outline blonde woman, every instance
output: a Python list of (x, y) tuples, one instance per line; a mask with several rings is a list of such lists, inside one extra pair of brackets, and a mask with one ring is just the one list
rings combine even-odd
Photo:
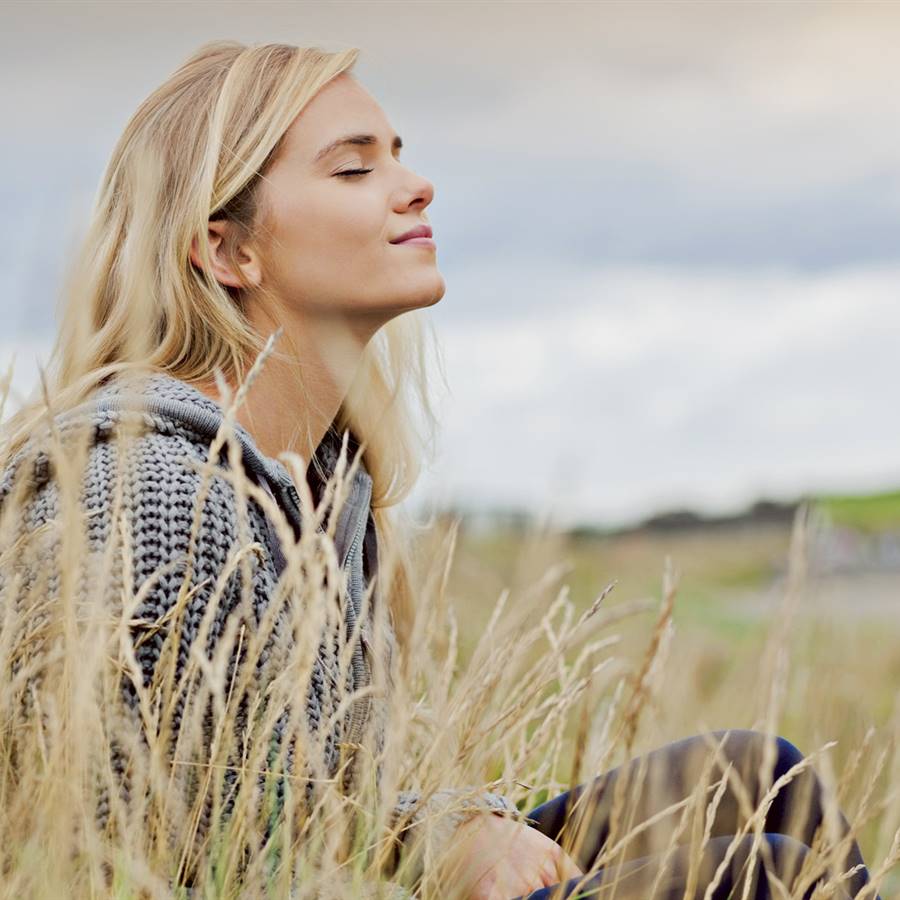
[[(203, 481), (199, 473), (226, 419), (223, 394), (244, 387), (234, 425), (242, 468), (284, 513), (298, 540), (303, 532), (303, 509), (320, 502), (337, 470), (347, 474), (345, 495), (333, 498), (335, 554), (349, 585), (345, 618), (352, 645), (345, 685), (326, 648), (315, 658), (304, 706), (313, 733), (322, 732), (323, 779), (343, 766), (342, 748), (359, 742), (373, 719), (373, 703), (359, 695), (328, 730), (321, 726), (340, 698), (365, 689), (383, 650), (390, 666), (410, 636), (411, 589), (402, 547), (387, 511), (408, 493), (416, 478), (419, 441), (413, 415), (429, 423), (422, 324), (412, 312), (438, 303), (445, 291), (428, 214), (435, 187), (403, 162), (401, 145), (384, 111), (351, 73), (357, 51), (329, 53), (313, 48), (216, 42), (203, 46), (139, 107), (114, 150), (74, 276), (47, 386), (57, 433), (88, 422), (92, 436), (84, 492), (97, 546), (107, 540), (115, 495), (116, 446), (106, 438), (138, 399), (148, 431), (138, 442), (127, 490), (132, 512), (132, 583), (144, 587), (133, 634), (140, 682), (128, 688), (136, 706), (165, 656), (163, 622), (178, 608), (178, 651), (172, 659), (176, 678), (187, 666), (200, 635), (211, 655), (236, 618), (258, 628), (291, 550), (259, 502), (250, 505), (251, 538), (266, 550), (242, 600), (241, 579), (220, 583), (240, 536), (234, 486), (219, 476), (210, 484), (199, 529), (192, 533), (192, 511)], [(427, 818), (439, 820), (431, 850), (455, 862), (445, 892), (474, 899), (550, 896), (550, 887), (567, 881), (567, 896), (604, 846), (614, 785), (627, 784), (634, 815), (650, 817), (666, 804), (642, 787), (654, 775), (679, 789), (692, 790), (710, 741), (697, 738), (659, 750), (641, 771), (626, 766), (595, 781), (590, 838), (573, 860), (560, 846), (573, 795), (558, 796), (524, 817), (503, 795), (484, 791), (459, 804), (458, 785), (424, 798), (410, 790), (397, 792), (392, 821), (409, 846)], [(595, 896), (648, 897), (651, 883), (681, 898), (690, 861), (681, 852), (653, 856), (649, 840), (588, 881)], [(49, 459), (28, 456), (30, 439), (44, 420), (44, 407), (34, 403), (12, 421), (0, 501), (17, 491), (23, 469), (32, 476), (28, 526), (45, 525), (58, 510)], [(714, 897), (723, 897), (746, 871), (749, 838), (726, 850), (741, 827), (738, 804), (725, 797), (704, 861), (698, 897), (722, 860), (732, 859)], [(792, 825), (789, 799), (768, 817), (773, 870), (783, 875), (802, 862), (816, 816)], [(765, 743), (759, 734), (713, 735), (720, 752), (753, 782)], [(272, 626), (259, 678), (276, 680), (295, 633)], [(171, 572), (189, 555), (198, 587), (190, 598), (179, 597), (180, 578)], [(818, 781), (797, 780), (806, 809), (821, 817)], [(299, 484), (281, 459), (286, 452), (311, 461), (305, 484)], [(779, 741), (774, 778), (798, 761), (796, 750)], [(663, 817), (648, 833), (665, 846), (674, 821)], [(769, 896), (766, 876), (755, 873), (757, 897)], [(372, 603), (366, 587), (380, 581)], [(249, 371), (262, 352), (266, 362)]]

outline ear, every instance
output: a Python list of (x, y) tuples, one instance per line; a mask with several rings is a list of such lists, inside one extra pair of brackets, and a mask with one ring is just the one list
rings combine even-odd
[[(236, 253), (238, 272), (235, 268), (235, 264), (225, 252), (226, 239), (229, 230), (235, 226), (227, 218), (208, 221), (207, 236), (211, 273), (218, 282), (227, 286), (239, 288), (248, 282), (257, 287), (261, 281), (261, 269), (259, 257), (252, 248), (239, 245)], [(201, 255), (197, 236), (192, 239), (190, 251), (190, 261), (202, 271), (206, 267)], [(244, 281), (239, 277), (243, 275)]]

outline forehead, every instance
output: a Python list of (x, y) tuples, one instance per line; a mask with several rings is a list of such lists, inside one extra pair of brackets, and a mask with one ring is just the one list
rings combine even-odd
[(285, 151), (292, 156), (301, 155), (311, 162), (319, 150), (330, 141), (348, 132), (372, 132), (386, 141), (392, 133), (386, 115), (372, 95), (349, 74), (341, 74), (323, 87), (312, 99), (291, 124), (285, 136)]

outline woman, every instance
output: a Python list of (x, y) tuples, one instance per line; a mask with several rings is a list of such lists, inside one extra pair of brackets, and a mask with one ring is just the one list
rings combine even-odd
[[(183, 611), (172, 670), (177, 681), (189, 667), (195, 642), (204, 636), (209, 654), (238, 617), (253, 630), (269, 627), (257, 681), (275, 680), (291, 648), (291, 630), (266, 610), (310, 509), (326, 497), (326, 484), (349, 470), (345, 497), (330, 497), (335, 555), (349, 586), (344, 615), (350, 663), (343, 673), (322, 643), (307, 688), (305, 709), (313, 734), (322, 733), (323, 777), (332, 777), (344, 764), (342, 749), (378, 726), (375, 707), (363, 693), (383, 655), (390, 669), (395, 638), (407, 641), (411, 589), (387, 509), (406, 496), (416, 477), (415, 436), (403, 394), (413, 389), (428, 415), (418, 319), (400, 315), (435, 304), (445, 294), (427, 214), (435, 188), (400, 161), (401, 142), (379, 106), (350, 73), (357, 51), (330, 53), (287, 46), (216, 42), (204, 46), (143, 103), (125, 129), (107, 170), (54, 355), (49, 390), (57, 435), (87, 424), (92, 437), (85, 483), (98, 547), (110, 536), (115, 450), (104, 438), (137, 407), (150, 431), (140, 438), (128, 487), (135, 511), (134, 585), (187, 557), (201, 587), (186, 601), (175, 579), (161, 579), (144, 591), (132, 633), (138, 679), (127, 687), (136, 707), (166, 658), (164, 620)], [(391, 817), (409, 849), (425, 819), (439, 813), (430, 848), (446, 868), (446, 892), (473, 898), (549, 897), (551, 886), (567, 881), (566, 896), (609, 849), (614, 797), (619, 796), (634, 821), (656, 821), (584, 881), (592, 896), (681, 897), (691, 880), (699, 897), (713, 880), (720, 898), (750, 877), (757, 897), (770, 897), (770, 879), (796, 874), (822, 818), (822, 788), (808, 769), (782, 790), (766, 815), (755, 850), (736, 788), (725, 786), (696, 872), (685, 839), (665, 848), (676, 824), (660, 797), (693, 791), (713, 751), (743, 777), (754, 803), (802, 757), (789, 745), (739, 731), (676, 743), (521, 816), (512, 801), (490, 792), (463, 801), (452, 787), (429, 798), (401, 791)], [(233, 566), (241, 498), (229, 480), (216, 476), (202, 502), (200, 468), (227, 424), (226, 396), (240, 388), (234, 444), (242, 468), (282, 511), (294, 535), (275, 525), (258, 495), (249, 506), (251, 535), (266, 551), (255, 569)], [(36, 529), (58, 512), (48, 457), (31, 452), (43, 409), (36, 403), (14, 419), (0, 501), (15, 495), (23, 470), (32, 476), (28, 524)], [(284, 452), (312, 462), (302, 485), (279, 459)], [(778, 751), (768, 780), (758, 777), (768, 745)], [(565, 852), (566, 834), (584, 823), (584, 839)], [(853, 893), (868, 880), (863, 867), (845, 883)], [(276, 330), (288, 352), (272, 352), (265, 339)], [(175, 735), (183, 725), (180, 700), (168, 725)], [(847, 849), (848, 866), (862, 863), (855, 842)], [(190, 510), (206, 503), (193, 535)], [(134, 392), (126, 375), (150, 374)], [(352, 766), (342, 770), (351, 791), (355, 785)], [(661, 779), (669, 790), (657, 792), (645, 787)], [(375, 601), (367, 593), (373, 580), (381, 582)], [(389, 572), (382, 563), (389, 550), (396, 562)], [(284, 719), (274, 728), (283, 746)], [(262, 350), (266, 364), (249, 369)]]

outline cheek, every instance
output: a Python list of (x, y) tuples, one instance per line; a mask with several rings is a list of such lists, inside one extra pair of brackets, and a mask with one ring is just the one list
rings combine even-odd
[(362, 190), (352, 191), (348, 185), (343, 190), (309, 194), (281, 203), (278, 212), (277, 243), (279, 255), (284, 263), (290, 259), (306, 268), (344, 270), (371, 261), (375, 257), (382, 260), (386, 243), (384, 206)]
[(355, 308), (382, 305), (402, 300), (401, 306), (421, 305), (420, 300), (432, 301), (443, 292), (435, 282), (435, 267), (424, 259), (425, 253), (391, 246), (388, 241), (402, 227), (391, 218), (390, 200), (382, 186), (357, 184), (320, 184), (297, 186), (288, 180), (274, 191), (270, 205), (270, 229), (266, 238), (268, 271), (271, 286), (290, 302), (303, 304), (311, 309), (345, 303)]

